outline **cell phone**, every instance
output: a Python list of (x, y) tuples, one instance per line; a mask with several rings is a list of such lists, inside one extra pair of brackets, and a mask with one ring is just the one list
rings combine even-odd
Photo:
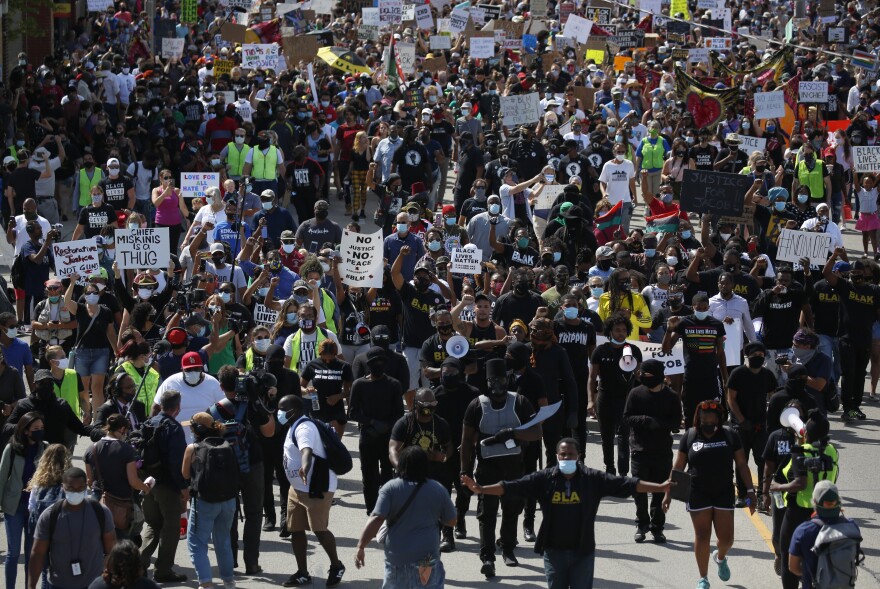
[(310, 244), (309, 248), (309, 252), (315, 255), (318, 251), (319, 245), (317, 242), (313, 241)]
[(267, 227), (265, 226), (263, 226), (261, 230), (261, 236), (263, 239), (267, 239), (268, 238), (268, 234)]
[(749, 242), (747, 245), (748, 252), (755, 252), (757, 249), (757, 243), (753, 242)]

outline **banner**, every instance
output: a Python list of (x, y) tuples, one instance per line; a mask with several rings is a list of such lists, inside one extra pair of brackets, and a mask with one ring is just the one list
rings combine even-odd
[(98, 248), (95, 237), (91, 238), (52, 244), (55, 266), (55, 273), (57, 277), (62, 278), (77, 272), (83, 278), (98, 270), (100, 266)]
[(800, 81), (799, 86), (799, 102), (806, 103), (828, 103), (828, 82), (823, 81), (813, 82)]
[[(627, 339), (626, 344), (639, 349), (642, 354), (642, 362), (649, 359), (655, 359), (664, 363), (665, 367), (664, 374), (667, 376), (684, 373), (684, 364), (683, 341), (678, 341), (672, 348), (669, 354), (664, 354), (662, 350), (662, 344)], [(597, 335), (596, 340), (597, 346), (608, 341), (605, 336)]]
[(715, 128), (723, 118), (727, 108), (735, 105), (739, 99), (739, 90), (735, 88), (722, 90), (716, 90), (703, 85), (680, 68), (676, 67), (675, 72), (676, 91), (681, 100), (685, 103), (687, 110), (692, 114), (696, 128)]
[(372, 287), (381, 288), (383, 281), (384, 264), (383, 259), (383, 249), (384, 241), (381, 229), (371, 234), (354, 233), (345, 229), (343, 234), (340, 246), (341, 261), (339, 266), (339, 270), (344, 284), (357, 287)]
[(257, 303), (254, 308), (253, 317), (256, 324), (270, 327), (274, 326), (278, 315), (278, 311), (270, 309), (261, 303)]
[(161, 58), (171, 58), (173, 57), (180, 58), (183, 54), (185, 39), (181, 38), (162, 38)]
[(737, 318), (730, 324), (724, 323), (725, 332), (724, 347), (727, 367), (742, 365), (740, 358), (743, 345), (743, 335), (742, 320)]
[(739, 135), (742, 142), (738, 146), (739, 150), (749, 155), (754, 151), (760, 151), (763, 153), (765, 150), (767, 139), (742, 135)]
[(451, 259), (451, 272), (455, 274), (474, 275), (478, 275), (482, 273), (482, 251), (477, 249), (473, 250), (456, 249), (452, 252)]
[(798, 262), (803, 258), (809, 258), (811, 265), (824, 265), (831, 250), (831, 236), (826, 233), (820, 233), (812, 231), (802, 231), (783, 229), (778, 236), (776, 261)]
[(504, 126), (515, 126), (525, 124), (537, 123), (541, 117), (542, 111), (540, 104), (539, 94), (536, 92), (533, 93), (499, 97)]
[(116, 260), (120, 269), (168, 268), (170, 260), (170, 249), (169, 228), (117, 229), (115, 233), (116, 247)]
[(754, 119), (766, 119), (781, 118), (785, 116), (785, 97), (783, 91), (776, 91), (772, 92), (759, 92), (754, 94)]
[(231, 73), (231, 70), (234, 66), (234, 62), (231, 60), (227, 60), (219, 59), (215, 60), (214, 67), (214, 76), (218, 78), (222, 75)]
[(737, 216), (742, 214), (745, 194), (753, 183), (753, 179), (746, 175), (687, 169), (683, 171), (681, 194), (681, 209), (691, 213), (709, 213), (720, 216)]
[(220, 188), (220, 176), (219, 172), (204, 173), (200, 172), (182, 172), (180, 185), (181, 195), (184, 198), (204, 197), (207, 189), (213, 187)]
[(275, 69), (277, 65), (278, 50), (279, 48), (277, 44), (243, 44), (241, 48), (241, 67), (247, 69)]
[(115, 6), (114, 5), (112, 0), (87, 0), (87, 8), (88, 12), (104, 12), (107, 8)]
[(880, 172), (880, 146), (852, 146), (855, 171), (860, 173), (865, 172), (871, 173), (876, 172)]

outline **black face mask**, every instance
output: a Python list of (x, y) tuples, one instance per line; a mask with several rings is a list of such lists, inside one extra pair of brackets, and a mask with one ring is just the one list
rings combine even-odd
[(490, 397), (496, 400), (502, 399), (507, 395), (507, 390), (506, 381), (503, 379), (496, 379), (488, 381), (489, 388), (488, 392)]
[(423, 278), (414, 278), (414, 284), (417, 290), (421, 291), (425, 291), (429, 288), (430, 284), (430, 280)]
[(437, 332), (441, 335), (448, 335), (452, 333), (453, 331), (452, 324), (448, 325), (437, 326)]
[(700, 424), (700, 430), (703, 435), (707, 437), (714, 435), (718, 428), (718, 426), (714, 424)]
[(523, 359), (519, 359), (511, 357), (506, 357), (505, 360), (507, 370), (516, 372), (524, 368), (526, 365), (527, 360)]
[(605, 260), (597, 260), (597, 265), (601, 270), (605, 271), (611, 268), (612, 264), (612, 262), (609, 258)]
[(36, 389), (36, 393), (37, 397), (43, 400), (47, 400), (52, 398), (55, 396), (54, 389), (54, 383), (50, 380), (44, 379), (37, 385)]
[(747, 360), (749, 368), (756, 369), (762, 366), (764, 362), (764, 357), (758, 356), (749, 356)]
[(791, 392), (796, 393), (803, 393), (805, 389), (806, 385), (806, 379), (792, 379), (786, 382), (785, 388)]
[(265, 139), (259, 138), (258, 141), (258, 147), (261, 149), (266, 149), (269, 147), (270, 143), (269, 139)]
[(323, 220), (327, 218), (329, 214), (329, 211), (325, 209), (322, 209), (315, 212), (315, 218), (320, 219), (318, 220)]
[(462, 381), (462, 375), (459, 373), (455, 374), (441, 374), (441, 380), (444, 388), (451, 389), (455, 389), (459, 387)]
[(367, 364), (371, 376), (376, 377), (381, 377), (385, 372), (385, 365), (384, 361), (374, 361)]
[(669, 297), (668, 299), (669, 303), (672, 308), (678, 308), (682, 306), (683, 302), (683, 298), (679, 297)]
[(732, 272), (730, 273), (736, 272), (737, 269), (735, 264), (724, 264), (723, 268), (724, 268), (725, 272)]
[(649, 388), (653, 388), (663, 383), (665, 378), (661, 375), (657, 375), (641, 374), (640, 380), (642, 384)]
[(529, 291), (529, 282), (525, 281), (524, 282), (520, 282), (515, 285), (514, 289), (515, 293), (522, 296), (526, 295)]

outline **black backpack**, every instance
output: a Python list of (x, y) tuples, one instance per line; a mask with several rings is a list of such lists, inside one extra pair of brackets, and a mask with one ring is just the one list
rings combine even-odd
[(288, 435), (290, 435), (295, 446), (298, 448), (294, 431), (298, 425), (304, 421), (309, 421), (315, 424), (317, 428), (327, 456), (326, 460), (329, 468), (338, 476), (346, 474), (351, 471), (353, 467), (353, 463), (351, 455), (333, 428), (328, 424), (322, 421), (309, 418), (304, 416), (295, 422), (290, 429)]
[(19, 253), (14, 259), (10, 271), (10, 280), (14, 288), (20, 289), (24, 289), (24, 273), (23, 254)]
[(235, 452), (227, 439), (219, 437), (209, 437), (195, 444), (192, 466), (192, 482), (191, 489), (193, 496), (208, 502), (217, 503), (233, 499), (239, 494), (239, 462)]
[(141, 464), (139, 468), (148, 475), (158, 478), (167, 471), (159, 446), (159, 440), (162, 436), (157, 433), (162, 429), (167, 429), (170, 420), (164, 416), (158, 423), (144, 422), (139, 429), (130, 433), (127, 440), (135, 449), (140, 457)]
[(242, 402), (237, 406), (227, 399), (223, 400), (210, 407), (208, 411), (214, 419), (223, 423), (225, 428), (223, 438), (227, 441), (234, 451), (238, 461), (239, 472), (247, 474), (250, 470), (250, 460), (249, 454), (251, 441), (246, 422), (247, 404)]

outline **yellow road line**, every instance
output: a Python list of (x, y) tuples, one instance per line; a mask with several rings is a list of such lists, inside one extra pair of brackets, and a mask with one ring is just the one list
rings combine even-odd
[[(744, 511), (755, 528), (770, 550), (771, 554), (775, 554), (772, 542), (772, 532), (765, 524), (760, 513), (756, 511), (753, 515), (747, 508)], [(753, 487), (757, 488), (758, 481), (755, 473), (752, 472)]]

